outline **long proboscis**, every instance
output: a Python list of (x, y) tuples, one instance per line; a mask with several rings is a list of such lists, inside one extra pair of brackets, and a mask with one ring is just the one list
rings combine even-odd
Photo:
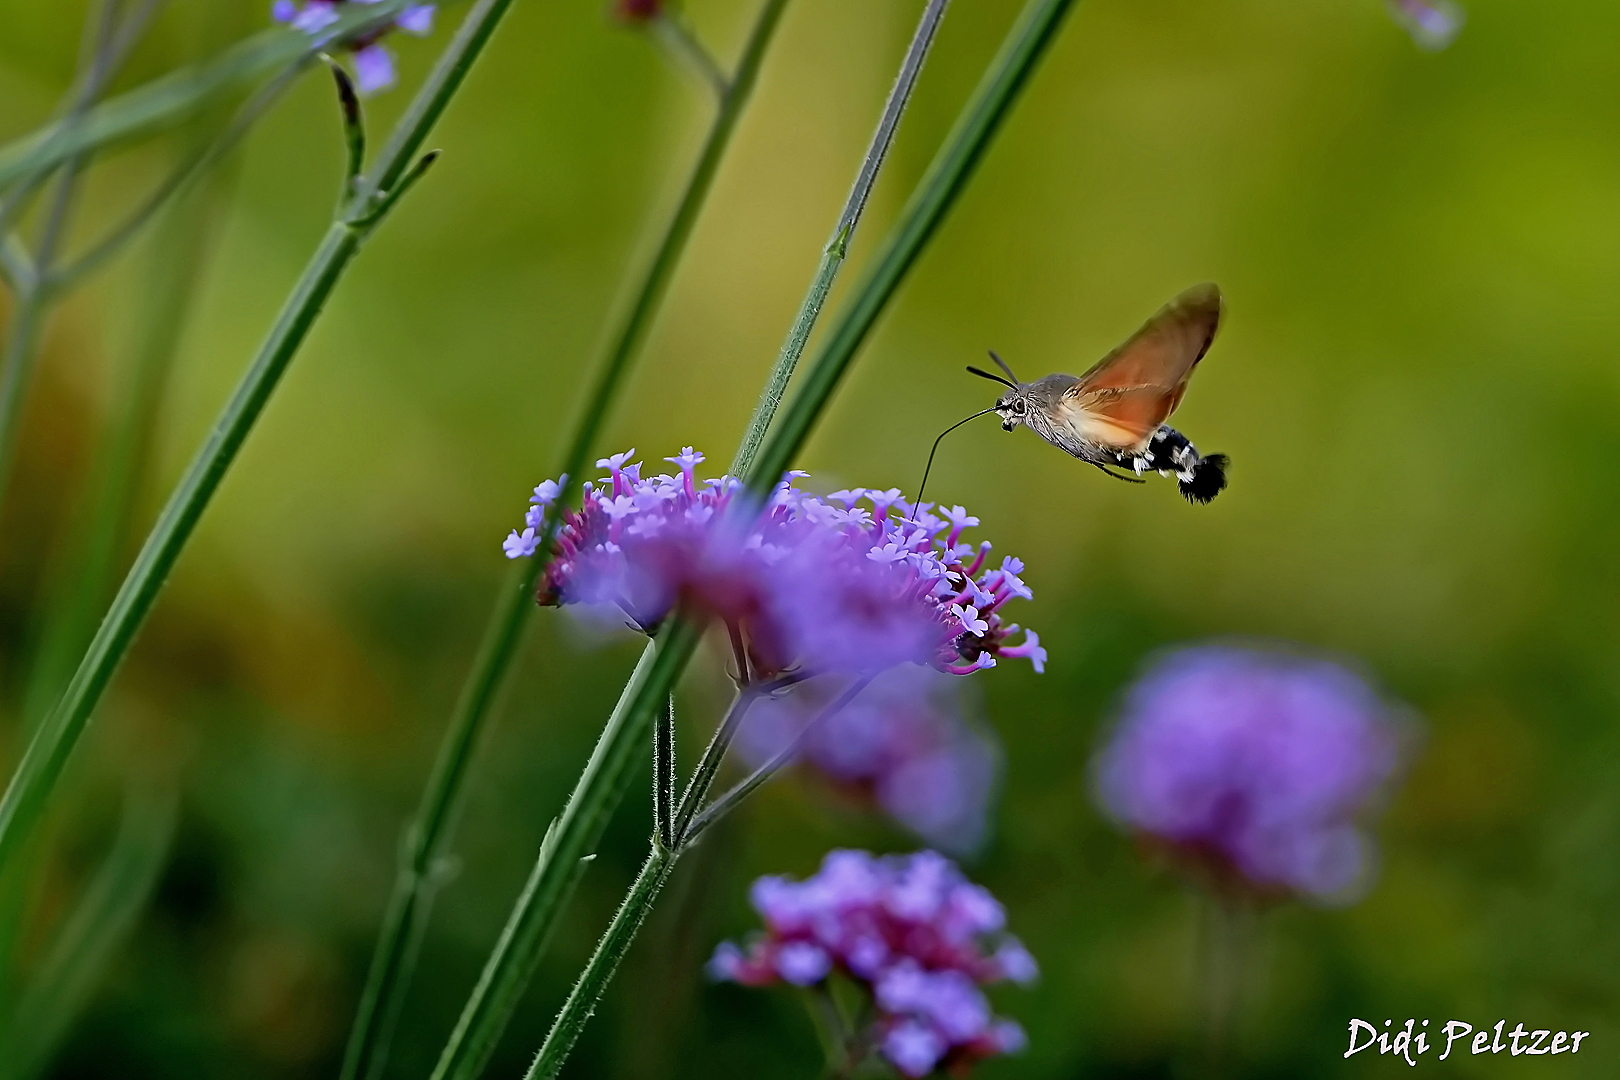
[(917, 507), (921, 504), (932, 464), (939, 445), (945, 436), (959, 427), (974, 419), (995, 411), (996, 407), (991, 406), (949, 426), (936, 437), (929, 454), (922, 479), (919, 485), (918, 495), (912, 506), (912, 515), (915, 515)]

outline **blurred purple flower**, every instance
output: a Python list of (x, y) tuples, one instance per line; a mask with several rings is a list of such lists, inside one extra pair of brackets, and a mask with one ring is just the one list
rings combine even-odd
[(1240, 876), (1263, 890), (1286, 889), (1323, 896), (1341, 894), (1366, 878), (1370, 844), (1356, 823), (1398, 764), (1399, 738), (1387, 706), (1361, 678), (1338, 664), (1275, 652), (1228, 646), (1201, 646), (1174, 652), (1153, 666), (1129, 692), (1114, 736), (1095, 762), (1100, 802), (1123, 824)]
[(1464, 11), (1451, 0), (1387, 0), (1391, 13), (1408, 31), (1419, 46), (1430, 51), (1446, 48), (1459, 33), (1465, 21)]
[(754, 768), (764, 764), (802, 737), (796, 759), (837, 789), (871, 801), (890, 816), (934, 846), (958, 853), (976, 850), (987, 836), (991, 803), (999, 771), (1000, 751), (993, 737), (962, 718), (955, 679), (924, 668), (906, 665), (880, 675), (848, 705), (804, 729), (821, 714), (834, 687), (801, 686), (795, 694), (763, 700), (753, 706), (734, 743), (739, 755)]
[[(408, 5), (388, 26), (345, 43), (354, 58), (357, 90), (364, 95), (392, 86), (396, 78), (393, 56), (379, 41), (395, 28), (422, 37), (431, 32), (436, 5), (431, 3)], [(341, 5), (345, 3), (374, 4), (382, 0), (305, 0), (301, 5), (293, 0), (275, 0), (271, 9), (272, 19), (315, 37), (339, 21)]]
[(730, 942), (720, 944), (708, 966), (711, 977), (757, 987), (784, 981), (808, 986), (838, 969), (869, 993), (875, 1010), (870, 1042), (904, 1076), (921, 1077), (943, 1067), (957, 1074), (982, 1058), (1021, 1050), (1026, 1038), (1016, 1022), (994, 1018), (980, 986), (1003, 981), (1031, 982), (1036, 976), (1035, 964), (1017, 940), (1004, 932), (1004, 909), (985, 889), (966, 880), (954, 864), (931, 850), (904, 857), (877, 858), (862, 851), (829, 852), (817, 874), (800, 883), (772, 875), (757, 880), (750, 895), (767, 928), (745, 950)]
[[(1032, 595), (1018, 576), (1024, 564), (1008, 557), (998, 569), (984, 569), (990, 546), (958, 544), (962, 529), (972, 522), (958, 506), (947, 521), (930, 513), (932, 503), (913, 508), (895, 490), (839, 492), (835, 505), (793, 487), (802, 473), (788, 473), (757, 513), (728, 512), (742, 485), (730, 476), (698, 482), (693, 472), (705, 456), (688, 446), (670, 460), (681, 472), (643, 478), (633, 450), (597, 461), (611, 475), (584, 486), (581, 510), (567, 513), (538, 597), (546, 605), (582, 604), (618, 609), (639, 629), (650, 631), (675, 608), (721, 621), (743, 642), (755, 675), (768, 676), (792, 670), (807, 677), (830, 672), (872, 674), (909, 661), (962, 675), (994, 665), (998, 656), (1028, 658), (1039, 671), (1046, 657), (1033, 633), (1014, 646), (1008, 639), (1019, 627), (1003, 622), (999, 610), (1010, 600)], [(525, 557), (524, 533), (515, 530), (504, 544), (509, 557)], [(549, 482), (536, 489), (536, 497), (555, 498), (556, 487)], [(871, 512), (853, 506), (863, 498), (873, 505)], [(532, 509), (524, 527), (536, 527)]]

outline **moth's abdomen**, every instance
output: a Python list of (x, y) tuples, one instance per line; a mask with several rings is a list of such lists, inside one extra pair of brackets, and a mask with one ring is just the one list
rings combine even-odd
[(1168, 425), (1161, 425), (1143, 450), (1137, 453), (1120, 452), (1117, 456), (1120, 465), (1140, 474), (1150, 471), (1177, 478), (1179, 491), (1191, 502), (1203, 504), (1212, 500), (1227, 484), (1225, 470), (1229, 459), (1223, 454), (1201, 455), (1186, 437)]

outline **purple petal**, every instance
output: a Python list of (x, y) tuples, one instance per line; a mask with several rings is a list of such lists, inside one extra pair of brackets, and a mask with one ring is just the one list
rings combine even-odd
[(434, 4), (418, 4), (407, 8), (396, 18), (395, 25), (402, 30), (418, 36), (425, 36), (431, 33), (435, 11)]
[(392, 55), (386, 48), (378, 44), (373, 44), (356, 51), (354, 55), (357, 88), (361, 94), (374, 93), (392, 86), (395, 82), (396, 76)]

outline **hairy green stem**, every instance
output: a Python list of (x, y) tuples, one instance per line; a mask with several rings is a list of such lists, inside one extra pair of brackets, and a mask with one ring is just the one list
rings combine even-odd
[(736, 807), (744, 799), (795, 757), (812, 731), (851, 703), (870, 683), (872, 675), (863, 675), (855, 679), (827, 706), (807, 723), (771, 758), (741, 781), (691, 817), (683, 831), (677, 834), (680, 848), (684, 848), (705, 830)]
[(653, 787), (653, 807), (655, 842), (667, 849), (675, 847), (675, 835), (672, 828), (676, 767), (675, 741), (674, 699), (672, 695), (655, 729)]
[(613, 976), (667, 880), (679, 853), (656, 845), (646, 859), (624, 900), (565, 1002), (524, 1080), (548, 1080), (559, 1073), (605, 988)]
[(690, 825), (720, 768), (735, 736), (750, 707), (761, 694), (756, 687), (743, 687), (729, 708), (704, 751), (676, 807), (671, 832), (674, 850), (679, 851), (686, 843)]
[[(788, 466), (868, 331), (968, 180), (975, 165), (1044, 51), (1073, 0), (1031, 0), (913, 197), (842, 322), (812, 368), (781, 429), (767, 443), (749, 475), (751, 490), (763, 493)], [(684, 828), (713, 778), (698, 771), (677, 814), (675, 850), (663, 851), (657, 844), (564, 1005), (525, 1080), (552, 1080), (558, 1073), (657, 896), (687, 837)], [(648, 713), (670, 686), (650, 677), (630, 706)], [(734, 725), (729, 714), (715, 740), (719, 743)]]
[[(515, 564), (508, 574), (444, 736), (420, 806), (402, 844), (400, 864), (345, 1055), (342, 1080), (373, 1080), (383, 1069), (394, 1023), (410, 980), (414, 951), (430, 915), (432, 877), (427, 871), (442, 854), (465, 794), (465, 783), (475, 749), (534, 607), (534, 590), (550, 558), (551, 542), (564, 507), (575, 500), (608, 412), (656, 316), (753, 88), (787, 0), (767, 0), (755, 23), (675, 211), (614, 332), (568, 441), (562, 464), (564, 490), (546, 510), (536, 556)], [(511, 972), (491, 975), (488, 967), (434, 1073), (482, 1067), (485, 1041), (499, 1037), (535, 962), (506, 953)], [(525, 920), (524, 897), (560, 905), (571, 888), (572, 876), (565, 883), (549, 880), (526, 891), (511, 919)], [(519, 939), (541, 949), (551, 915), (543, 915), (541, 932)], [(572, 875), (572, 867), (551, 872)], [(580, 797), (603, 797), (588, 791)]]
[(836, 326), (832, 329), (802, 381), (800, 389), (745, 477), (750, 490), (765, 494), (798, 453), (874, 324), (962, 191), (1042, 55), (1053, 40), (1074, 0), (1030, 0), (910, 199)]
[(481, 1072), (534, 971), (565, 900), (572, 891), (608, 821), (629, 786), (648, 745), (648, 737), (674, 683), (696, 649), (701, 631), (682, 620), (669, 619), (636, 667), (561, 815), (548, 833), (533, 871), (432, 1074), (432, 1080), (470, 1080)]
[(845, 258), (879, 172), (884, 162), (950, 0), (930, 0), (922, 15), (861, 166), (807, 292), (791, 326), (732, 463), (731, 475), (745, 475), (759, 450)]
[(686, 823), (706, 796), (725, 753), (750, 706), (766, 689), (761, 686), (740, 688), (682, 795), (671, 832), (675, 842), (666, 846), (655, 839), (650, 854), (559, 1013), (524, 1080), (556, 1076), (660, 892), (686, 844)]
[(432, 123), (455, 92), (512, 0), (477, 0), (408, 111), (386, 152), (368, 177), (367, 194), (357, 196), (346, 216), (332, 223), (284, 305), (267, 338), (159, 516), (63, 696), (34, 735), (0, 802), (0, 866), (4, 865), (30, 833), (80, 735), (194, 529), (284, 373), (336, 285), (376, 222), (354, 223), (394, 181), (404, 175)]

